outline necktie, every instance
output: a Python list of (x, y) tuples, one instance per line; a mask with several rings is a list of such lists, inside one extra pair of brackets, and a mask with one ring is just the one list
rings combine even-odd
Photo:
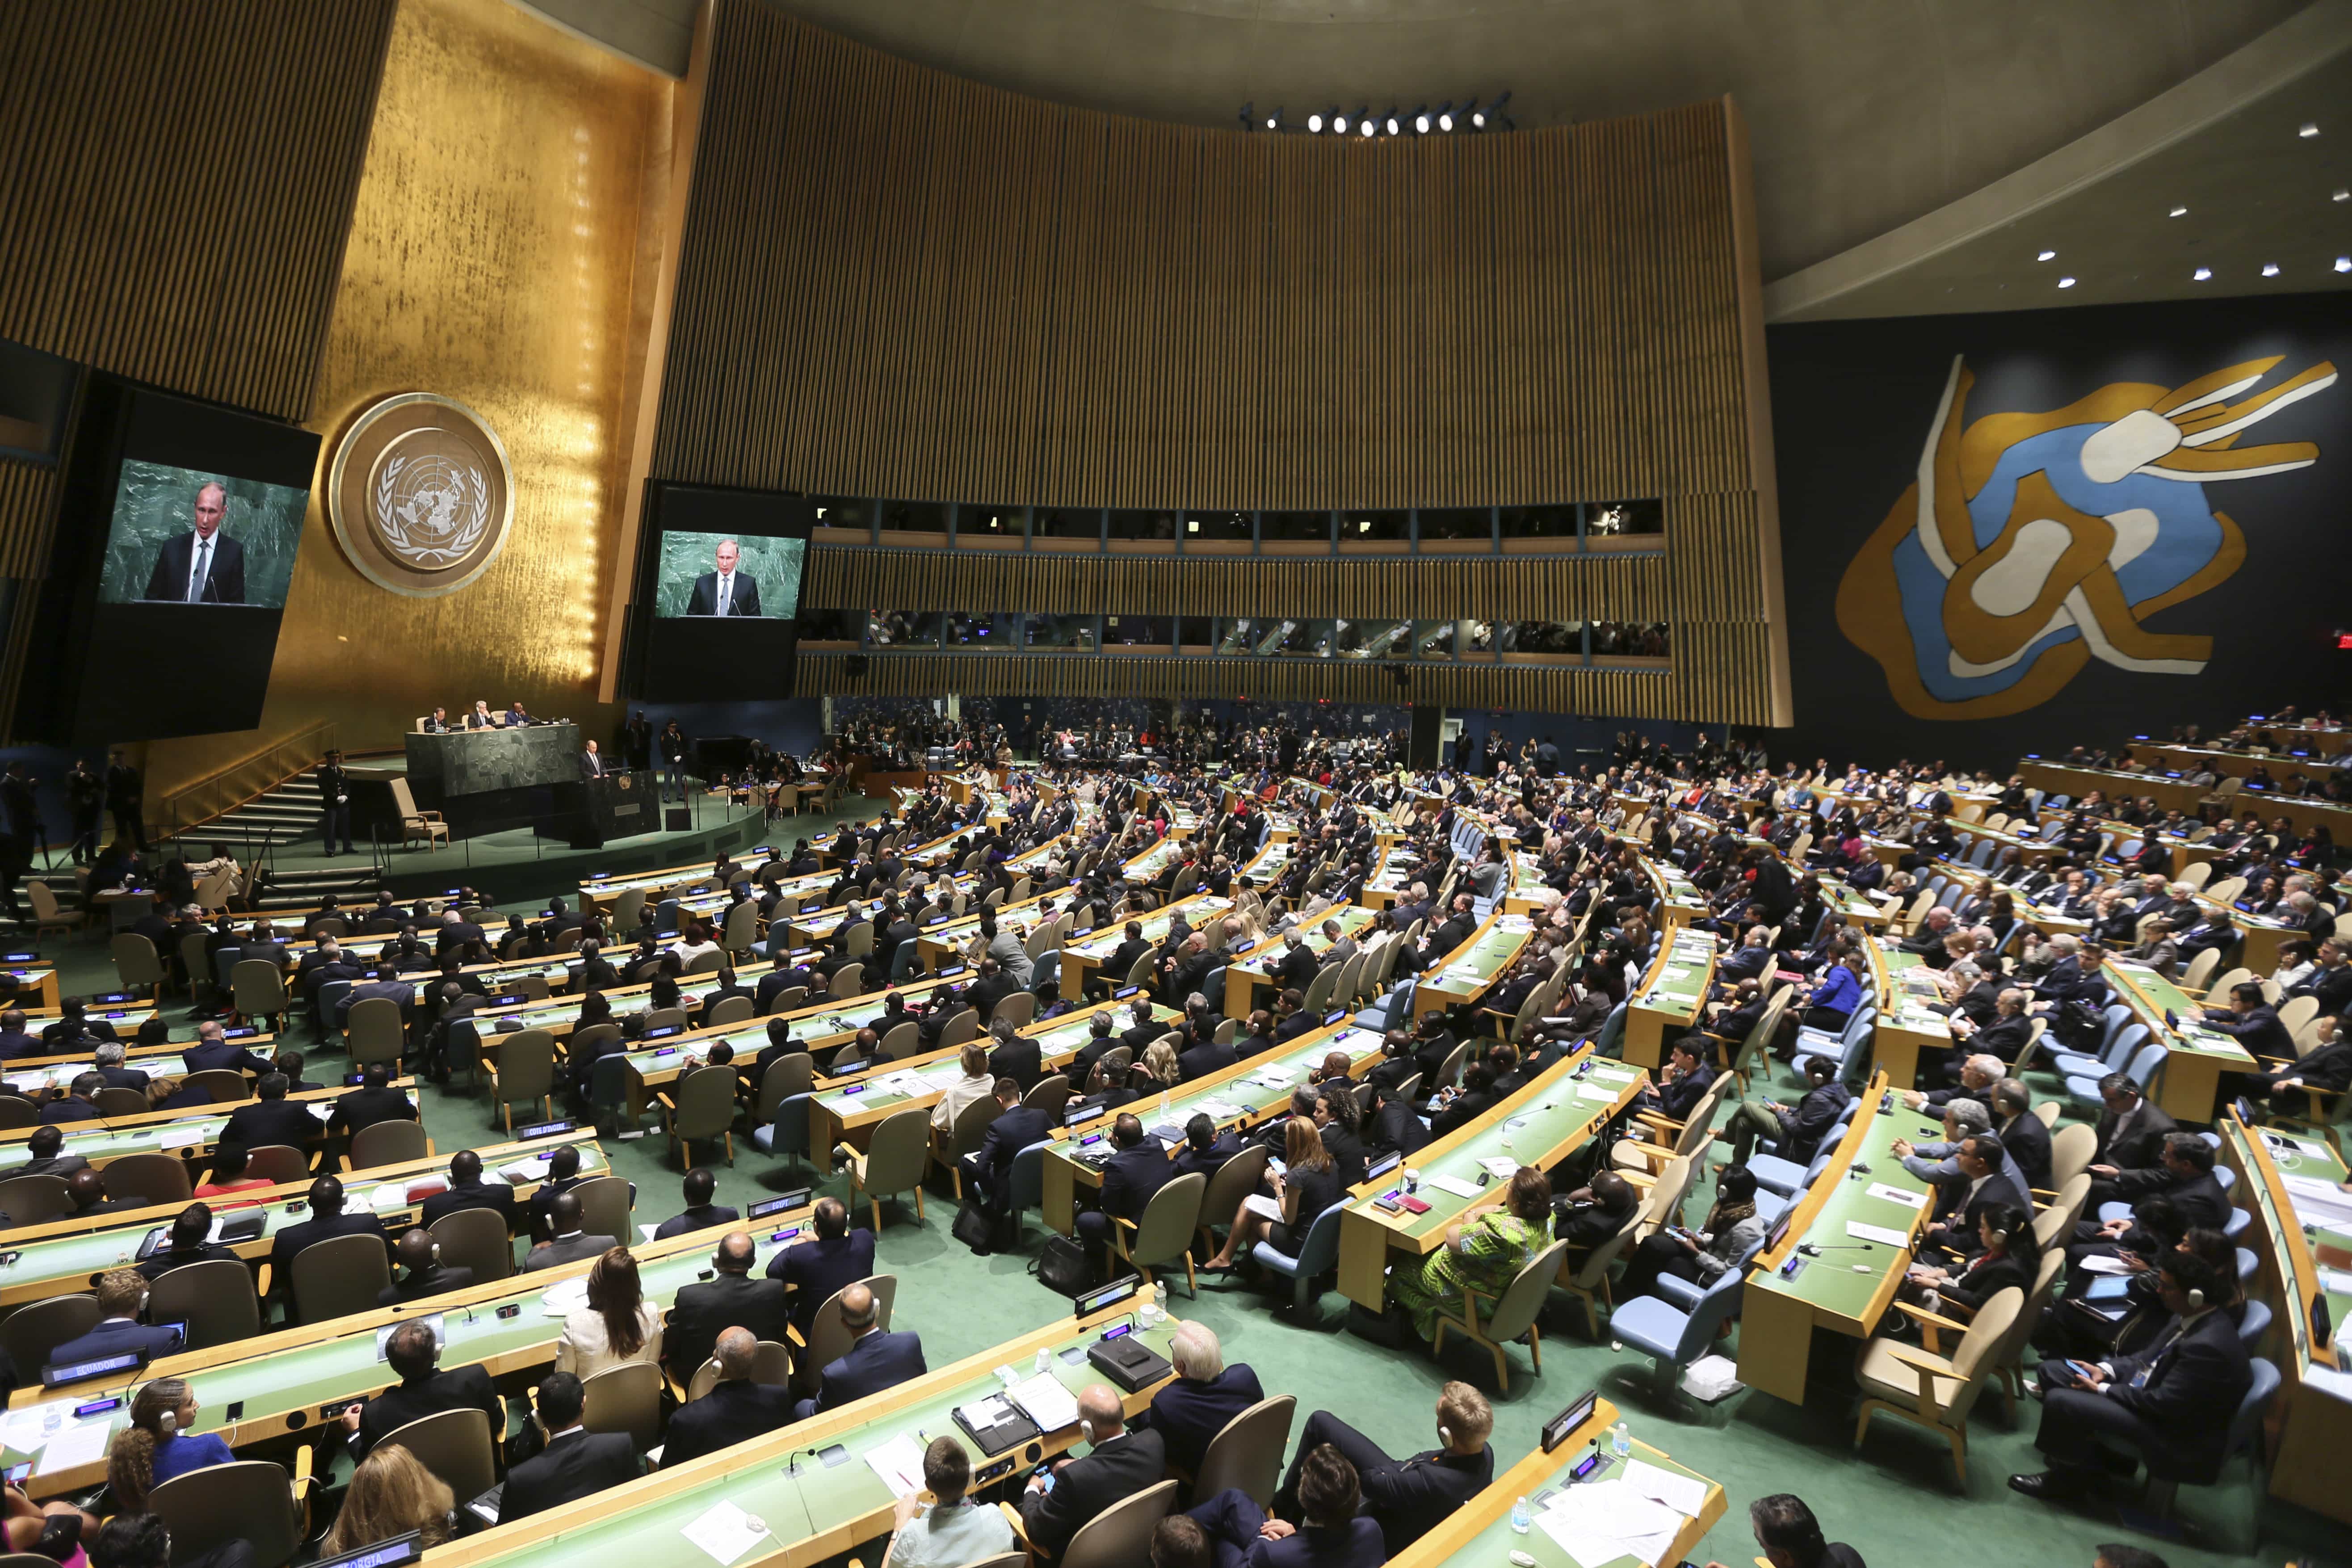
[(200, 602), (208, 573), (210, 539), (199, 541), (196, 557), (187, 593), (187, 602), (194, 603)]
[(731, 574), (722, 574), (719, 581), (719, 592), (718, 610), (719, 616), (726, 616), (729, 613), (731, 592)]

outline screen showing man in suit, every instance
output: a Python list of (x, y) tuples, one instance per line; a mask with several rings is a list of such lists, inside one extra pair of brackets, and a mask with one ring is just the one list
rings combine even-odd
[(658, 617), (757, 617), (789, 620), (796, 611), (807, 543), (802, 539), (674, 531), (662, 535), (654, 610)]
[(282, 609), (309, 499), (306, 490), (223, 474), (133, 459), (121, 463), (100, 584), (100, 603), (161, 602)]

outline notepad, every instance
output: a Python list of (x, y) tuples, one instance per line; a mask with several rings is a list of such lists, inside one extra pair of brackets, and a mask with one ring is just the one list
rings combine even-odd
[(864, 1454), (866, 1461), (895, 1498), (919, 1491), (924, 1486), (922, 1451), (912, 1436), (901, 1432)]
[(1907, 1247), (1910, 1239), (1907, 1233), (1888, 1227), (1850, 1220), (1845, 1226), (1845, 1233), (1852, 1237), (1897, 1247)]
[(1008, 1391), (1009, 1398), (1045, 1433), (1051, 1433), (1076, 1424), (1080, 1414), (1076, 1401), (1065, 1385), (1050, 1374), (1041, 1374), (1013, 1385)]
[(165, 1151), (199, 1145), (205, 1141), (205, 1132), (200, 1127), (165, 1130), (159, 1139), (159, 1148)]
[(46, 1475), (97, 1462), (107, 1453), (111, 1435), (111, 1426), (105, 1420), (92, 1420), (81, 1425), (66, 1428), (51, 1437), (44, 1448), (37, 1473)]
[(755, 1521), (735, 1503), (721, 1501), (681, 1529), (681, 1536), (722, 1564), (730, 1564), (769, 1534), (764, 1523)]
[(1883, 1183), (1873, 1183), (1866, 1190), (1869, 1195), (1901, 1204), (1915, 1210), (1923, 1207), (1927, 1201), (1925, 1194), (1907, 1192)]
[(1475, 1183), (1448, 1175), (1431, 1175), (1425, 1178), (1427, 1184), (1456, 1196), (1468, 1198), (1479, 1195), (1482, 1190)]

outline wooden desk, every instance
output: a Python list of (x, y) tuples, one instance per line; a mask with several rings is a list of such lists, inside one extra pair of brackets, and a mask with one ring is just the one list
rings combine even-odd
[(1663, 1064), (1666, 1041), (1697, 1026), (1717, 963), (1716, 934), (1683, 926), (1666, 927), (1659, 952), (1629, 1001), (1622, 1052), (1625, 1061), (1654, 1071)]
[(2224, 1121), (2222, 1157), (2240, 1175), (2232, 1197), (2255, 1218), (2240, 1237), (2258, 1257), (2257, 1289), (2273, 1309), (2273, 1323), (2261, 1352), (2281, 1369), (2282, 1386), (2265, 1427), (2270, 1435), (2269, 1493), (2341, 1522), (2352, 1524), (2352, 1489), (2344, 1486), (2344, 1456), (2352, 1450), (2352, 1387), (2347, 1384), (2340, 1352), (2313, 1336), (2313, 1307), (2324, 1299), (2332, 1326), (2352, 1322), (2352, 1293), (2328, 1287), (2347, 1278), (2340, 1270), (2322, 1273), (2284, 1176), (2341, 1184), (2347, 1173), (2342, 1158), (2323, 1140), (2277, 1134), (2246, 1127), (2232, 1110)]
[(33, 1011), (54, 1013), (61, 1011), (61, 998), (57, 971), (54, 965), (43, 963), (7, 967), (0, 972), (15, 979), (18, 988), (9, 999), (9, 1005)]
[[(1263, 1005), (1271, 1005), (1276, 989), (1269, 972), (1288, 949), (1286, 937), (1270, 937), (1228, 962), (1224, 986), (1225, 1016), (1244, 1020), (1260, 1003), (1259, 987), (1265, 987), (1268, 994)], [(1333, 944), (1321, 930), (1326, 921), (1338, 921), (1344, 934), (1361, 944), (1378, 918), (1375, 910), (1350, 904), (1328, 910), (1299, 930), (1309, 949), (1318, 956), (1328, 953)]]
[(1343, 1294), (1371, 1311), (1381, 1310), (1389, 1265), (1415, 1263), (1443, 1244), (1451, 1226), (1506, 1201), (1508, 1183), (1491, 1182), (1471, 1197), (1451, 1193), (1433, 1184), (1439, 1175), (1473, 1184), (1484, 1173), (1483, 1159), (1505, 1159), (1548, 1169), (1580, 1146), (1629, 1103), (1638, 1090), (1641, 1076), (1622, 1065), (1595, 1058), (1589, 1044), (1557, 1062), (1475, 1121), (1414, 1152), (1411, 1166), (1421, 1176), (1416, 1195), (1431, 1205), (1423, 1214), (1382, 1209), (1376, 1201), (1399, 1184), (1396, 1174), (1360, 1186), (1341, 1217), (1338, 1281)]
[[(231, 1113), (247, 1101), (222, 1103), (212, 1108), (149, 1111), (131, 1116), (62, 1124), (64, 1152), (82, 1157), (96, 1168), (128, 1155), (145, 1152), (177, 1152), (189, 1162), (208, 1159)], [(21, 1128), (0, 1131), (0, 1180), (11, 1173), (35, 1128)], [(350, 1089), (339, 1085), (286, 1096), (288, 1102), (327, 1109)], [(393, 1086), (404, 1089), (412, 1106), (417, 1101), (414, 1078), (393, 1079)], [(322, 1136), (327, 1118), (320, 1116)]]
[[(287, 1443), (291, 1434), (310, 1434), (352, 1403), (365, 1401), (398, 1380), (376, 1353), (375, 1331), (414, 1318), (445, 1313), (443, 1369), (478, 1364), (497, 1379), (552, 1364), (563, 1319), (545, 1312), (540, 1300), (552, 1285), (585, 1278), (594, 1260), (585, 1259), (400, 1305), (261, 1334), (227, 1345), (160, 1359), (121, 1383), (100, 1380), (70, 1386), (47, 1402), (64, 1416), (58, 1434), (76, 1432), (96, 1423), (115, 1433), (125, 1427), (137, 1386), (160, 1376), (187, 1378), (200, 1406), (194, 1431), (217, 1433), (233, 1449)], [(717, 1240), (740, 1225), (730, 1224), (631, 1247), (640, 1264), (645, 1297), (666, 1310), (681, 1286), (697, 1281)], [(43, 1499), (96, 1485), (104, 1479), (104, 1459), (32, 1475), (25, 1484), (33, 1496)], [(764, 1219), (755, 1236), (754, 1278), (780, 1245), (772, 1236), (795, 1239), (812, 1210)], [(19, 1390), (9, 1404), (18, 1409), (45, 1405), (38, 1384)], [(116, 1408), (77, 1418), (76, 1405), (119, 1395)], [(12, 1467), (34, 1456), (11, 1445), (0, 1445), (0, 1462)], [(499, 1318), (499, 1307), (520, 1305), (515, 1317)]]
[[(2151, 1039), (2163, 1041), (2168, 1048), (2154, 1097), (2160, 1108), (2180, 1123), (2205, 1125), (2216, 1121), (2220, 1078), (2225, 1073), (2245, 1073), (2260, 1070), (2253, 1058), (2231, 1037), (2202, 1027), (2196, 1022), (2204, 1006), (2188, 997), (2175, 983), (2134, 962), (2110, 960), (2102, 970), (2139, 1021), (2149, 1026)], [(2167, 1009), (2181, 1021), (2178, 1028), (2165, 1024)]]
[(1413, 1018), (1447, 1007), (1476, 1003), (1527, 945), (1532, 935), (1532, 922), (1527, 915), (1505, 913), (1498, 900), (1485, 921), (1462, 945), (1423, 973), (1413, 992)]
[[(1887, 1087), (1883, 1076), (1874, 1076), (1831, 1160), (1787, 1218), (1779, 1241), (1760, 1255), (1745, 1289), (1739, 1335), (1738, 1375), (1742, 1383), (1792, 1404), (1804, 1404), (1813, 1330), (1823, 1327), (1860, 1341), (1874, 1331), (1914, 1257), (1914, 1248), (1857, 1239), (1845, 1230), (1849, 1223), (1871, 1224), (1916, 1237), (1933, 1205), (1927, 1180), (1911, 1174), (1891, 1150), (1897, 1138), (1918, 1142), (1940, 1138), (1940, 1121), (1900, 1107), (1882, 1114), (1875, 1109)], [(1917, 1208), (1870, 1192), (1880, 1185), (1924, 1197)], [(1808, 1240), (1822, 1248), (1819, 1256), (1805, 1258), (1797, 1248)], [(1866, 1174), (1853, 1169), (1857, 1160), (1872, 1167)], [(1793, 1262), (1794, 1275), (1780, 1272)]]
[[(1062, 948), (1060, 987), (1062, 998), (1075, 1003), (1084, 998), (1086, 983), (1126, 939), (1127, 921), (1115, 921), (1084, 939), (1072, 941)], [(1158, 944), (1166, 935), (1180, 912), (1196, 931), (1211, 917), (1225, 915), (1233, 907), (1233, 900), (1206, 893), (1197, 893), (1136, 919), (1146, 941)], [(1113, 984), (1125, 984), (1125, 975), (1109, 976)]]
[[(1597, 1401), (1592, 1415), (1549, 1455), (1538, 1448), (1496, 1477), (1486, 1489), (1455, 1510), (1427, 1534), (1389, 1561), (1389, 1568), (1499, 1568), (1515, 1552), (1533, 1557), (1538, 1568), (1583, 1568), (1539, 1525), (1522, 1535), (1512, 1531), (1509, 1514), (1517, 1499), (1527, 1498), (1531, 1512), (1541, 1516), (1558, 1497), (1572, 1515), (1577, 1485), (1622, 1478), (1628, 1467), (1600, 1440), (1619, 1417), (1617, 1406), (1605, 1399)], [(1645, 1561), (1628, 1554), (1605, 1568), (1668, 1568), (1693, 1557), (1705, 1535), (1726, 1513), (1724, 1488), (1675, 1462), (1663, 1452), (1635, 1438), (1630, 1458), (1705, 1484), (1704, 1500), (1698, 1513), (1685, 1517), (1667, 1551)], [(1571, 1483), (1568, 1472), (1597, 1451), (1604, 1462), (1580, 1483)]]
[(1946, 1058), (1955, 1047), (1948, 1016), (1932, 1011), (1927, 1004), (1941, 1001), (1941, 993), (1926, 975), (1932, 973), (1921, 955), (1904, 951), (1885, 938), (1865, 946), (1872, 964), (1878, 973), (1878, 1014), (1874, 1026), (1873, 1067), (1898, 1091), (1916, 1086), (1921, 1057)]
[[(628, 891), (642, 891), (647, 905), (656, 904), (677, 890), (713, 881), (718, 862), (713, 860), (678, 865), (624, 877), (594, 874), (578, 882), (579, 908), (608, 915), (617, 907), (620, 898)], [(737, 867), (755, 876), (766, 865), (781, 857), (773, 846), (761, 845), (733, 858)]]
[[(747, 1442), (603, 1492), (574, 1505), (522, 1519), (435, 1548), (425, 1560), (433, 1568), (556, 1568), (584, 1563), (685, 1563), (682, 1530), (717, 1504), (730, 1502), (765, 1523), (770, 1534), (733, 1568), (809, 1568), (889, 1533), (896, 1499), (863, 1456), (893, 1436), (907, 1436), (919, 1448), (931, 1437), (953, 1434), (970, 1448), (970, 1438), (953, 1420), (954, 1408), (1001, 1391), (992, 1368), (1010, 1363), (1028, 1373), (1042, 1350), (1053, 1376), (1073, 1394), (1103, 1379), (1085, 1359), (1084, 1350), (1106, 1329), (1129, 1320), (1125, 1304), (1073, 1321), (1067, 1317), (905, 1384)], [(980, 1457), (974, 1467), (974, 1490), (1069, 1450), (1080, 1440), (1075, 1423), (1011, 1454)], [(1138, 1337), (1165, 1357), (1179, 1320), (1166, 1317)], [(1147, 1406), (1161, 1383), (1120, 1396), (1130, 1417)], [(839, 1446), (852, 1458), (834, 1466), (809, 1456)]]

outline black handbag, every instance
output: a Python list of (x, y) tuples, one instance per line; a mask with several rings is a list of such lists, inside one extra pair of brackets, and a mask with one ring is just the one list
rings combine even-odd
[(1031, 1271), (1048, 1289), (1071, 1299), (1085, 1293), (1094, 1283), (1094, 1269), (1086, 1249), (1070, 1238), (1056, 1236), (1049, 1238), (1037, 1259), (1031, 1266)]
[(994, 1227), (986, 1207), (979, 1201), (966, 1200), (960, 1206), (951, 1227), (951, 1235), (974, 1253), (984, 1256), (990, 1252)]

